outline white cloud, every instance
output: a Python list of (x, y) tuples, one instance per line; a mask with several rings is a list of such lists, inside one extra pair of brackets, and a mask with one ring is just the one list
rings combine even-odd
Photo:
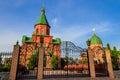
[(54, 38), (59, 37), (60, 37), (62, 41), (70, 41), (74, 42), (78, 44), (82, 44), (80, 45), (84, 46), (87, 44), (85, 43), (87, 39), (89, 39), (92, 35), (93, 34), (92, 29), (95, 28), (96, 30), (96, 35), (98, 33), (102, 35), (107, 32), (111, 30), (109, 27), (110, 23), (104, 23), (106, 22), (97, 24), (83, 25), (85, 26), (79, 25), (72, 25), (68, 26), (70, 25), (66, 26), (58, 27), (54, 27), (54, 30), (52, 27), (51, 31), (53, 32), (51, 32), (54, 37)]
[(57, 26), (58, 18), (55, 18), (51, 20), (52, 26)]
[(53, 35), (62, 37), (63, 40), (69, 40), (74, 41), (78, 38), (84, 36), (88, 34), (91, 34), (92, 33), (92, 29), (95, 28), (97, 33), (101, 33), (106, 32), (111, 29), (107, 28), (109, 27), (109, 24), (103, 23), (99, 24), (96, 24), (84, 26), (78, 25), (77, 26), (73, 25), (63, 27), (62, 25), (62, 28), (60, 27), (54, 29), (53, 31)]
[(21, 36), (18, 32), (12, 31), (5, 30), (7, 31), (2, 31), (4, 32), (0, 33), (0, 52), (7, 51), (12, 51), (13, 50), (13, 46), (16, 42), (18, 39), (20, 42)]

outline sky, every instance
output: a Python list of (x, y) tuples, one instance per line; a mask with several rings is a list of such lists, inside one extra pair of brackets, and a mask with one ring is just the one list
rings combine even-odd
[(104, 47), (108, 43), (110, 43), (111, 47), (116, 46), (119, 50), (120, 48), (120, 0), (0, 0), (0, 52), (4, 52), (13, 51), (13, 45), (16, 43), (17, 39), (21, 45), (22, 36), (25, 35), (31, 37), (32, 34), (34, 30), (34, 26), (39, 17), (41, 13), (41, 8), (44, 7), (46, 12), (45, 13), (48, 21), (51, 27), (51, 35), (55, 38), (59, 37), (63, 41), (70, 41), (77, 45), (78, 46), (85, 48), (87, 47), (86, 42), (89, 38), (91, 38), (93, 34), (93, 30), (95, 29), (95, 31), (96, 35), (100, 37), (102, 39)]

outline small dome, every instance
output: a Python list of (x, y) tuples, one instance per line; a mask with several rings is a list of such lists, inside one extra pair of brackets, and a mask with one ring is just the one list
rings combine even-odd
[(102, 44), (102, 40), (94, 33), (94, 34), (90, 39), (91, 43), (90, 41), (90, 45), (97, 44)]

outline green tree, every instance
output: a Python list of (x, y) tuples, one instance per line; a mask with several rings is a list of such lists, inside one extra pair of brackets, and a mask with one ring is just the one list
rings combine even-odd
[(113, 69), (118, 69), (120, 66), (118, 60), (120, 57), (120, 50), (119, 52), (115, 46), (114, 46), (112, 51), (111, 49), (111, 56)]
[(58, 60), (57, 56), (52, 55), (51, 62), (52, 69), (53, 68), (57, 68), (58, 66)]
[(31, 57), (28, 64), (28, 69), (33, 70), (36, 64), (36, 55), (31, 55)]
[(2, 70), (2, 58), (0, 54), (0, 73)]
[(116, 51), (117, 51), (117, 49), (114, 45), (113, 50)]
[(5, 58), (4, 65), (4, 67), (6, 71), (10, 71), (11, 66), (12, 62), (12, 58)]
[(2, 58), (0, 54), (0, 67), (2, 64)]
[(108, 42), (106, 48), (110, 50), (111, 54), (111, 57), (113, 69), (118, 69), (118, 65), (117, 60), (120, 56), (120, 50), (119, 52), (115, 46), (114, 46), (111, 50), (110, 45)]
[(107, 43), (107, 49), (111, 50), (111, 48), (109, 43)]

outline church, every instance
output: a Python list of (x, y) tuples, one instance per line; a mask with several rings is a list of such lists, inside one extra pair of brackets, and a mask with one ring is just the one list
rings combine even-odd
[(57, 57), (58, 59), (58, 68), (62, 67), (61, 66), (60, 55), (60, 49), (61, 39), (59, 38), (53, 39), (53, 36), (50, 35), (50, 29), (51, 27), (48, 22), (45, 14), (45, 10), (46, 9), (42, 8), (40, 17), (38, 19), (35, 25), (34, 26), (34, 30), (31, 37), (27, 37), (26, 35), (23, 35), (22, 40), (22, 46), (20, 54), (20, 64), (21, 64), (26, 67), (27, 67), (31, 56), (33, 55), (37, 55), (38, 53), (38, 49), (41, 45), (42, 46), (45, 48), (44, 59), (45, 59), (44, 62), (45, 63), (44, 68), (52, 68), (51, 65), (51, 56), (53, 55)]

